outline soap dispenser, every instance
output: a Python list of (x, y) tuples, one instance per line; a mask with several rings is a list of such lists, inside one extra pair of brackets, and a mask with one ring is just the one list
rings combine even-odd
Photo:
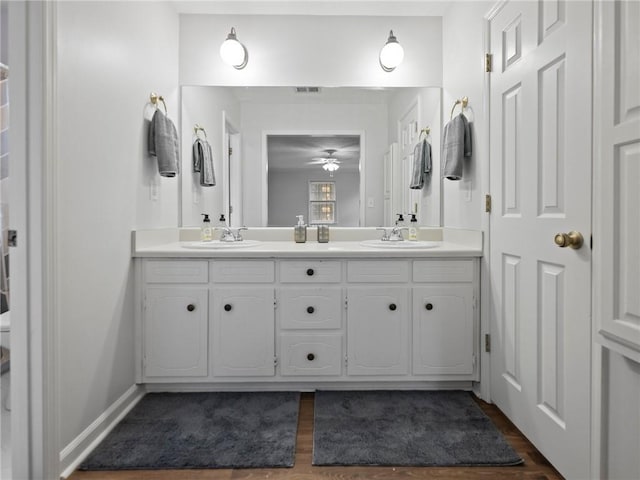
[(409, 231), (409, 240), (412, 241), (416, 241), (417, 239), (417, 223), (416, 214), (411, 214), (410, 224)]
[(202, 222), (201, 233), (201, 241), (205, 242), (209, 242), (213, 240), (213, 231), (209, 217), (209, 215), (203, 213), (202, 216), (204, 217)]
[(297, 215), (298, 221), (297, 225), (294, 228), (294, 239), (296, 243), (305, 243), (307, 236), (307, 227), (304, 222), (303, 215)]

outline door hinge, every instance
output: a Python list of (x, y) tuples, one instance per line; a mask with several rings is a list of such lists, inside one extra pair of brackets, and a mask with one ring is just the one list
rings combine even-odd
[(278, 306), (278, 302), (277, 299), (274, 299), (273, 306), (274, 304), (274, 308), (275, 310)]
[(276, 356), (274, 356), (274, 367), (278, 365), (278, 357)]
[(485, 334), (485, 352), (490, 353), (491, 351), (491, 339), (490, 334)]
[(228, 151), (228, 155), (231, 156), (232, 156), (233, 151), (232, 147), (229, 147)]
[(485, 72), (489, 73), (492, 72), (492, 54), (488, 53), (486, 53), (485, 56)]
[(348, 355), (345, 355), (344, 360), (345, 369), (347, 366), (348, 368)]
[(7, 243), (9, 247), (17, 247), (17, 230), (8, 230), (8, 232)]
[(492, 209), (492, 199), (490, 194), (486, 194), (485, 197), (485, 212), (487, 213), (491, 213)]

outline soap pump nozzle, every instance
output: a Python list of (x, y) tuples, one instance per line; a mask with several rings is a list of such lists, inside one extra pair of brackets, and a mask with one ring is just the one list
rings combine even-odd
[(299, 226), (303, 226), (305, 225), (303, 215), (297, 215), (298, 221), (297, 225)]
[(306, 242), (307, 232), (307, 228), (304, 222), (303, 215), (297, 215), (298, 221), (297, 225), (294, 228), (294, 239), (296, 243), (302, 243)]

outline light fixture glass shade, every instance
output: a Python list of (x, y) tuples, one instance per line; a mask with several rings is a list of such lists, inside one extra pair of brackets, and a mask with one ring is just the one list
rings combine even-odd
[(225, 63), (232, 66), (237, 69), (241, 69), (245, 67), (248, 61), (248, 53), (244, 45), (237, 40), (235, 28), (232, 28), (230, 33), (220, 47), (220, 56)]
[(392, 31), (390, 33), (387, 42), (380, 51), (379, 60), (381, 66), (383, 70), (389, 72), (394, 70), (402, 61), (404, 57), (404, 49), (398, 42)]
[(335, 163), (331, 162), (328, 162), (324, 164), (323, 163), (322, 168), (325, 170), (331, 172), (333, 172), (339, 169), (339, 165)]

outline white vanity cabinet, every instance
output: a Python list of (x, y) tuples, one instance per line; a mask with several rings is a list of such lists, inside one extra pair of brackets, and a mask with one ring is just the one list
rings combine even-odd
[(206, 377), (208, 373), (208, 282), (207, 261), (146, 261), (143, 273), (145, 282), (142, 292), (143, 301), (142, 330), (142, 368), (144, 377), (152, 380), (157, 377), (182, 378)]
[(275, 351), (274, 276), (274, 262), (269, 260), (212, 260), (211, 265), (211, 281), (213, 285), (210, 292), (212, 306), (210, 315), (212, 328), (211, 345), (213, 372), (213, 377), (250, 377), (273, 376), (275, 372)]
[(282, 260), (279, 264), (279, 286), (277, 290), (277, 316), (280, 334), (278, 337), (280, 358), (280, 374), (284, 377), (314, 377), (341, 376), (344, 356), (343, 351), (343, 324), (344, 294), (340, 284), (342, 280), (342, 262), (333, 260)]
[(173, 259), (144, 258), (138, 262), (136, 271), (142, 280), (139, 291), (143, 299), (138, 332), (140, 337), (138, 381), (149, 384), (187, 384), (225, 388), (241, 385), (245, 388), (318, 388), (383, 387), (419, 388), (423, 385), (438, 387), (447, 383), (449, 388), (471, 388), (471, 381), (478, 381), (479, 325), (478, 305), (479, 263), (476, 258), (422, 258), (369, 256), (326, 258), (240, 257), (233, 258)]
[(475, 269), (473, 260), (427, 260), (414, 262), (413, 275), (414, 284), (413, 291), (413, 375), (473, 375), (475, 367), (475, 289)]
[(409, 298), (410, 262), (404, 258), (400, 260), (353, 260), (347, 262), (347, 330), (348, 375), (407, 375), (409, 371), (409, 353), (410, 347), (409, 332), (411, 313)]

